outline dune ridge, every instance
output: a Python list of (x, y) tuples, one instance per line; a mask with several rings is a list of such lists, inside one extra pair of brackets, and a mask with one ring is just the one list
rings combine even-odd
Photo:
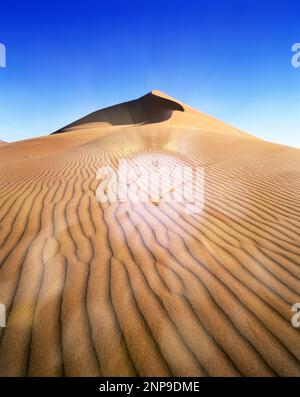
[[(0, 328), (0, 375), (23, 376), (300, 376), (300, 332), (291, 325), (292, 305), (300, 300), (300, 166), (300, 150), (263, 141), (191, 108), (158, 91), (154, 91), (140, 99), (96, 112), (68, 125), (52, 135), (0, 147), (0, 300), (7, 308), (7, 328)], [(110, 166), (117, 170), (119, 159), (155, 159), (166, 165), (180, 164), (205, 168), (205, 198), (203, 211), (199, 214), (187, 214), (181, 203), (100, 203), (95, 196), (99, 181), (96, 177), (98, 167)]]
[(167, 96), (156, 91), (151, 91), (151, 92), (138, 99), (116, 105), (96, 111), (78, 120), (55, 132), (53, 134), (64, 132), (73, 127), (76, 127), (92, 123), (98, 127), (104, 126), (123, 125), (144, 124), (161, 122), (170, 118), (175, 110), (183, 112), (184, 108), (178, 102)]
[(181, 127), (185, 126), (192, 128), (224, 133), (251, 137), (257, 139), (249, 134), (218, 120), (213, 117), (194, 109), (158, 90), (152, 90), (151, 92), (138, 99), (116, 105), (96, 111), (54, 132), (53, 134), (85, 129), (96, 129), (112, 126), (139, 125), (157, 123), (168, 121), (174, 126)]

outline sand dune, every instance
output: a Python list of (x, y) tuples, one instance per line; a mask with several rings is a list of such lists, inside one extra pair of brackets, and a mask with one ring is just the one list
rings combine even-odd
[[(200, 112), (158, 91), (154, 91), (142, 98), (92, 113), (48, 136), (0, 146), (0, 300), (7, 308), (7, 327), (0, 329), (0, 375), (33, 376), (193, 376), (300, 376), (300, 331), (291, 325), (293, 303), (300, 302), (300, 150), (265, 142)], [(204, 208), (201, 213), (187, 213), (179, 202), (113, 203), (100, 203), (95, 194), (100, 181), (96, 177), (98, 167), (107, 166), (117, 168), (119, 159), (139, 159), (146, 164), (153, 159), (167, 165), (181, 164), (193, 167), (203, 167), (205, 172)]]

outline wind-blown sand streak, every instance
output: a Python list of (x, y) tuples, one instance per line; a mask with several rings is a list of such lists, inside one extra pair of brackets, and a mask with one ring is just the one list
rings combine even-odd
[[(261, 141), (156, 91), (140, 99), (95, 112), (48, 136), (0, 146), (0, 301), (7, 307), (7, 328), (0, 328), (0, 374), (12, 376), (293, 376), (300, 376), (300, 331), (291, 325), (292, 305), (300, 300), (300, 150)], [(165, 165), (180, 164), (205, 167), (205, 198), (203, 211), (199, 214), (187, 214), (181, 203), (99, 203), (95, 194), (99, 181), (96, 177), (97, 169), (102, 166), (117, 167), (120, 159), (138, 158), (143, 159), (155, 158)]]

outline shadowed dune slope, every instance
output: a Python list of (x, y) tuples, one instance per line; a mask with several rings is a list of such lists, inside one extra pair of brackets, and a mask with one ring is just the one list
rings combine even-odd
[[(62, 129), (62, 133), (10, 144), (0, 147), (0, 302), (5, 304), (7, 312), (7, 328), (0, 328), (0, 375), (19, 376), (265, 376), (300, 376), (300, 331), (291, 324), (293, 303), (300, 302), (300, 151), (257, 139), (157, 92), (153, 92), (143, 99), (97, 112)], [(99, 186), (98, 167), (109, 166), (117, 170), (120, 159), (138, 159), (146, 168), (150, 161), (171, 167), (178, 166), (202, 167), (204, 171), (204, 207), (201, 213), (188, 213), (180, 201), (100, 203), (95, 192)]]
[(158, 94), (157, 96), (155, 90), (136, 100), (123, 103), (96, 111), (78, 120), (53, 133), (59, 133), (74, 127), (84, 125), (82, 124), (95, 123), (105, 125), (125, 125), (140, 124), (157, 123), (169, 119), (175, 110), (184, 112), (184, 108), (180, 104), (169, 97)]
[(167, 121), (173, 125), (179, 127), (185, 127), (224, 133), (228, 134), (246, 136), (256, 138), (241, 131), (212, 117), (190, 107), (167, 95), (157, 90), (154, 90), (138, 99), (120, 104), (96, 111), (60, 129), (52, 134), (79, 130), (96, 129), (111, 126), (138, 125), (156, 123)]

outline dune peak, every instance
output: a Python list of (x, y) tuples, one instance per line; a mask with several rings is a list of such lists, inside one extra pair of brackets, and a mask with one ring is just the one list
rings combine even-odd
[(156, 90), (152, 90), (147, 94), (137, 99), (131, 101), (125, 102), (105, 108), (101, 109), (89, 114), (53, 133), (60, 133), (70, 129), (84, 124), (95, 123), (99, 123), (99, 127), (105, 125), (115, 126), (120, 125), (136, 125), (158, 123), (169, 119), (175, 111), (185, 112), (185, 109), (179, 102), (160, 91)]
[(51, 134), (63, 133), (78, 130), (95, 129), (100, 131), (104, 127), (140, 125), (159, 123), (172, 119), (171, 121), (173, 126), (195, 129), (202, 131), (211, 131), (211, 133), (219, 133), (229, 135), (254, 137), (213, 117), (191, 107), (172, 97), (160, 90), (154, 89), (139, 98), (97, 110), (77, 120), (54, 132)]
[[(162, 91), (155, 89), (152, 90), (148, 93), (156, 96), (159, 96), (165, 98), (171, 98), (171, 96), (170, 96), (166, 93)], [(174, 98), (171, 99), (175, 100)]]

